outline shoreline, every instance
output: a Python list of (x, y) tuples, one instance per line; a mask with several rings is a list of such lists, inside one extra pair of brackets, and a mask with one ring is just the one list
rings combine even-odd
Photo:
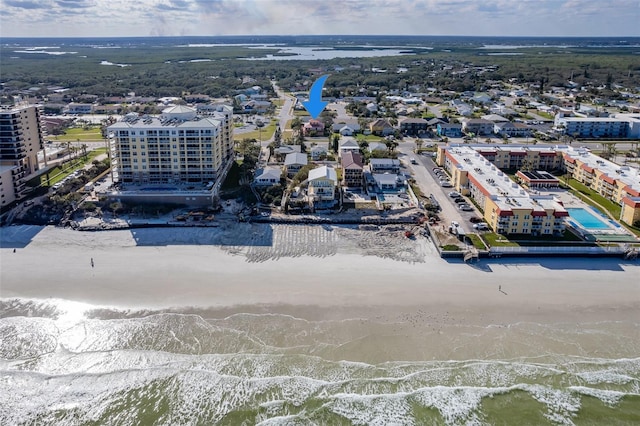
[[(557, 258), (481, 260), (472, 264), (440, 258), (427, 240), (405, 241), (386, 235), (379, 242), (387, 241), (395, 248), (414, 250), (408, 260), (422, 256), (422, 261), (400, 261), (371, 254), (343, 236), (319, 227), (315, 231), (328, 248), (313, 255), (295, 253), (291, 256), (277, 245), (283, 238), (300, 239), (300, 234), (277, 236), (292, 231), (286, 225), (272, 230), (271, 240), (274, 246), (252, 247), (201, 244), (202, 240), (176, 240), (176, 234), (163, 229), (143, 232), (113, 231), (107, 233), (83, 233), (52, 227), (44, 228), (34, 236), (32, 241), (15, 253), (9, 248), (0, 249), (2, 264), (0, 292), (2, 298), (61, 299), (123, 309), (178, 309), (189, 307), (233, 314), (240, 310), (298, 312), (319, 310), (311, 316), (341, 318), (359, 312), (366, 317), (377, 316), (376, 312), (394, 313), (425, 308), (442, 315), (449, 313), (469, 323), (511, 323), (527, 320), (549, 322), (630, 319), (640, 307), (640, 286), (632, 278), (640, 275), (640, 264), (617, 259), (573, 259)], [(247, 260), (248, 250), (282, 251), (281, 256), (251, 262)], [(89, 258), (95, 259), (95, 268), (90, 265)], [(222, 231), (217, 228), (215, 236), (219, 238)]]

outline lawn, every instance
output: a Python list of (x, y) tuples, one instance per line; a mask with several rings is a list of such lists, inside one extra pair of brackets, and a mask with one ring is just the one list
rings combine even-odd
[(235, 140), (239, 140), (247, 138), (248, 139), (253, 139), (260, 140), (264, 141), (270, 139), (273, 135), (275, 131), (277, 123), (277, 120), (271, 120), (269, 124), (263, 127), (261, 131), (260, 130), (256, 130), (249, 132), (233, 136)]
[(486, 233), (482, 235), (482, 236), (488, 247), (489, 246), (501, 247), (512, 246), (519, 246), (519, 244), (511, 241), (507, 239), (504, 235), (493, 233)]
[[(70, 162), (66, 162), (51, 169), (48, 173), (49, 177), (49, 187), (62, 180), (75, 171), (92, 162), (97, 156), (105, 153), (107, 148), (100, 148), (87, 152), (87, 159), (81, 156)], [(27, 182), (27, 186), (36, 187), (47, 184), (47, 172)]]
[(368, 142), (379, 142), (383, 140), (383, 137), (378, 136), (374, 135), (368, 135), (358, 134), (355, 138), (359, 141), (365, 140)]
[(486, 248), (485, 244), (479, 236), (475, 234), (471, 234), (467, 236), (471, 241), (473, 245), (476, 249), (483, 250), (487, 249)]
[(63, 135), (59, 135), (53, 136), (48, 139), (58, 141), (70, 141), (74, 142), (79, 141), (102, 141), (103, 139), (100, 127), (93, 127), (88, 129), (82, 128), (73, 128), (67, 129)]
[(562, 246), (573, 245), (570, 243), (583, 242), (580, 238), (567, 229), (561, 237), (549, 235), (542, 235), (536, 236), (528, 235), (513, 235), (507, 236), (494, 233), (488, 233), (482, 234), (482, 237), (487, 244), (494, 247), (517, 246)]
[(551, 114), (546, 112), (537, 110), (535, 113), (536, 114), (549, 120), (553, 120), (554, 119), (554, 115)]

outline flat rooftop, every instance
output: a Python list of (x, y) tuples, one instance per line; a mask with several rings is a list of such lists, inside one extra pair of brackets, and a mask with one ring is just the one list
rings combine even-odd
[(638, 169), (625, 165), (619, 165), (594, 154), (587, 148), (576, 148), (569, 146), (560, 146), (556, 148), (570, 157), (578, 160), (590, 167), (599, 170), (610, 178), (621, 182), (635, 190), (640, 192), (640, 173)]
[[(475, 184), (482, 187), (484, 191), (496, 204), (502, 210), (511, 210), (519, 208), (535, 210), (552, 209), (558, 211), (566, 210), (553, 196), (545, 195), (537, 195), (533, 196), (526, 190), (515, 182), (507, 175), (485, 158), (473, 146), (466, 145), (450, 146), (447, 150), (456, 163), (455, 165), (458, 169), (466, 171)], [(513, 147), (507, 151), (525, 150), (525, 147)]]

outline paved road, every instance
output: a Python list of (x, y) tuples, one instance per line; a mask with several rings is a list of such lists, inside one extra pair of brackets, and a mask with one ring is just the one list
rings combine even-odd
[(337, 116), (333, 121), (337, 123), (343, 120), (352, 120), (355, 118), (348, 114), (346, 110), (346, 102), (337, 102), (333, 103), (329, 103), (327, 106), (327, 109), (336, 111)]
[[(412, 140), (403, 142), (398, 146), (399, 158), (404, 164), (407, 170), (415, 180), (424, 195), (428, 197), (431, 193), (436, 198), (442, 209), (439, 215), (442, 220), (441, 223), (447, 228), (452, 221), (457, 221), (464, 230), (468, 233), (473, 231), (471, 222), (469, 220), (471, 217), (480, 216), (476, 211), (466, 212), (460, 211), (457, 206), (448, 193), (455, 190), (454, 188), (445, 188), (439, 185), (439, 180), (433, 172), (433, 168), (437, 166), (431, 158), (431, 157), (423, 155), (416, 155), (413, 151), (415, 144)], [(418, 164), (410, 164), (409, 158), (414, 158)]]
[[(283, 133), (286, 128), (286, 123), (294, 118), (293, 110), (296, 100), (293, 96), (287, 94), (281, 89), (279, 87), (275, 81), (270, 81), (273, 87), (279, 98), (284, 100), (284, 103), (279, 112), (278, 117), (278, 123), (280, 128)], [(266, 146), (273, 141), (273, 136), (268, 140), (263, 142), (262, 146)]]

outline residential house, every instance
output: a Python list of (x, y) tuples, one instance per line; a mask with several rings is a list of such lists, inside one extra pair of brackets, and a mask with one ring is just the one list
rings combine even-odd
[[(332, 127), (332, 131), (335, 133), (336, 132), (340, 132), (342, 135), (342, 129), (346, 127), (352, 130), (352, 133), (357, 133), (360, 131), (361, 127), (358, 122), (357, 120), (342, 120), (338, 123), (334, 123)], [(343, 136), (352, 136), (347, 134), (346, 134)]]
[(255, 186), (270, 186), (275, 185), (280, 183), (282, 171), (279, 167), (268, 166), (264, 168), (256, 170), (254, 181)]
[(326, 165), (310, 170), (309, 172), (307, 193), (308, 197), (316, 202), (319, 201), (333, 201), (335, 198), (335, 190), (337, 183), (337, 174), (335, 169)]
[(324, 135), (324, 130), (325, 126), (323, 122), (315, 119), (311, 119), (311, 120), (303, 125), (303, 132), (305, 136), (319, 136)]
[(350, 152), (346, 152), (341, 159), (341, 163), (343, 178), (343, 185), (347, 187), (362, 187), (363, 181), (363, 161), (362, 156), (358, 153)]
[(489, 112), (492, 114), (500, 115), (505, 116), (513, 116), (517, 115), (517, 112), (511, 108), (509, 108), (503, 105), (498, 104), (494, 104), (489, 107)]
[(372, 176), (377, 188), (382, 191), (389, 190), (393, 190), (397, 189), (399, 181), (397, 174), (385, 173), (374, 173)]
[(190, 95), (185, 95), (184, 98), (185, 102), (190, 103), (199, 103), (210, 102), (211, 100), (210, 96), (209, 96), (205, 94), (188, 94)]
[(272, 105), (270, 101), (249, 100), (241, 103), (241, 108), (243, 112), (248, 113), (265, 113)]
[(370, 123), (369, 128), (372, 134), (381, 136), (385, 136), (390, 135), (394, 133), (394, 129), (388, 121), (384, 119), (380, 118)]
[(516, 137), (527, 137), (531, 136), (532, 132), (530, 128), (522, 123), (502, 122), (498, 122), (494, 124), (494, 133), (501, 136)]
[(121, 105), (94, 105), (93, 112), (95, 114), (118, 114), (122, 107)]
[(253, 86), (249, 88), (245, 89), (244, 88), (244, 93), (249, 96), (252, 95), (260, 94), (262, 92), (262, 88), (260, 86), (256, 85)]
[(326, 158), (327, 153), (327, 149), (325, 146), (315, 145), (317, 146), (313, 146), (310, 150), (310, 153), (311, 159), (315, 161)]
[(444, 123), (437, 123), (437, 134), (442, 137), (462, 137), (462, 125), (458, 124)]
[(420, 118), (407, 118), (402, 120), (401, 120), (399, 124), (401, 133), (406, 135), (417, 136), (426, 133), (428, 128), (428, 124), (427, 120)]
[(307, 158), (306, 154), (293, 152), (295, 153), (289, 153), (285, 158), (284, 166), (286, 171), (287, 177), (291, 178), (297, 174), (300, 170), (308, 164)]
[(445, 123), (447, 122), (439, 118), (433, 118), (429, 120), (428, 119), (427, 124), (429, 128), (436, 128), (436, 126), (440, 123)]
[(500, 115), (496, 114), (488, 114), (481, 117), (482, 119), (496, 123), (505, 122), (509, 122), (510, 120)]
[(378, 105), (372, 102), (366, 105), (366, 109), (370, 112), (373, 113), (378, 111)]
[(69, 103), (65, 109), (63, 110), (65, 113), (72, 114), (91, 114), (93, 111), (93, 106), (92, 104), (82, 103)]
[(476, 93), (471, 99), (471, 101), (480, 104), (488, 104), (492, 102), (491, 98), (488, 94), (484, 93)]
[(477, 136), (489, 135), (493, 133), (494, 123), (490, 121), (482, 119), (462, 119), (462, 131), (467, 134), (472, 133)]
[(400, 170), (400, 161), (396, 159), (384, 158), (371, 158), (369, 161), (369, 166), (371, 173), (375, 174), (378, 173), (382, 174), (385, 173), (398, 174)]
[(368, 148), (369, 152), (373, 153), (375, 151), (385, 151), (385, 153), (388, 149), (387, 145), (381, 142), (370, 142), (368, 146)]
[(274, 150), (274, 154), (275, 156), (284, 158), (287, 155), (291, 153), (300, 153), (301, 151), (301, 145), (282, 145), (280, 146), (275, 148)]
[(458, 114), (464, 116), (469, 116), (473, 113), (473, 108), (468, 104), (461, 100), (457, 99), (454, 100), (450, 101), (449, 100), (450, 105), (454, 108), (455, 108)]
[(355, 130), (351, 127), (347, 125), (345, 125), (339, 129), (338, 133), (343, 136), (353, 136), (353, 135), (355, 132)]
[(338, 152), (339, 157), (342, 157), (347, 152), (352, 152), (359, 153), (360, 149), (359, 145), (355, 139), (351, 137), (345, 137), (341, 139)]

